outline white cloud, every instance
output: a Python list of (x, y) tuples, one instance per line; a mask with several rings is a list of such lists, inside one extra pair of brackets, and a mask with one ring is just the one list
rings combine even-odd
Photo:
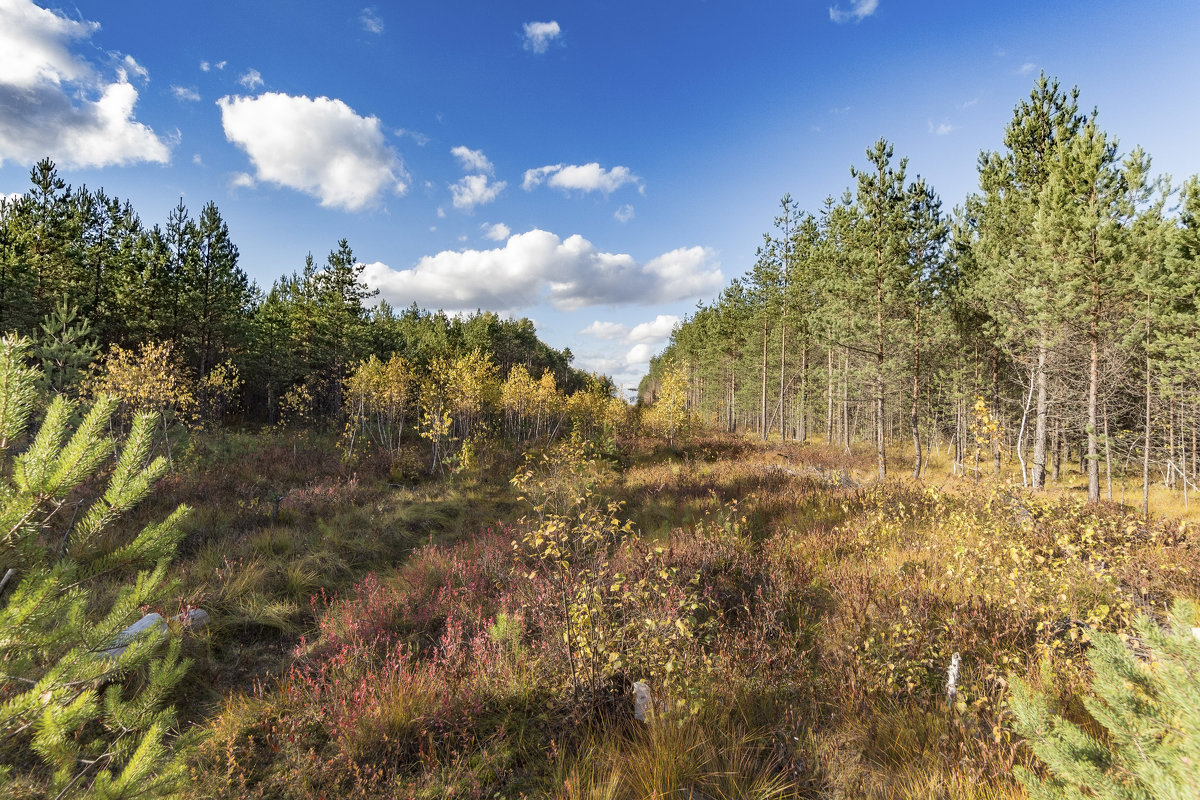
[(932, 120), (928, 120), (928, 129), (930, 133), (941, 136), (946, 135), (957, 129), (955, 128), (957, 127), (945, 121), (935, 125)]
[(439, 218), (446, 218), (446, 213), (444, 208), (438, 207), (436, 211), (436, 216)]
[(524, 49), (539, 54), (546, 53), (550, 43), (561, 35), (561, 28), (555, 20), (547, 22), (528, 22), (524, 24)]
[(669, 339), (671, 334), (678, 325), (680, 321), (677, 316), (660, 314), (652, 321), (638, 324), (627, 334), (627, 341), (632, 343), (647, 344), (661, 343)]
[(511, 234), (511, 230), (505, 223), (488, 224), (486, 223), (481, 226), (485, 236), (492, 241), (504, 241), (508, 239)]
[(207, 60), (200, 61), (200, 69), (204, 72), (208, 72), (212, 69), (223, 70), (228, 62), (223, 60), (214, 64), (210, 64)]
[(587, 335), (606, 340), (623, 340), (629, 335), (629, 328), (622, 324), (597, 320), (592, 322), (589, 326), (577, 332), (582, 335)]
[(387, 144), (379, 118), (359, 116), (341, 100), (324, 97), (313, 98), (269, 92), (256, 97), (225, 96), (218, 101), (226, 137), (245, 151), (254, 165), (256, 179), (299, 190), (319, 199), (322, 206), (356, 211), (375, 203), (384, 191), (402, 194), (406, 189), (407, 176), (399, 158)]
[(149, 73), (147, 69), (140, 64), (130, 55), (125, 55), (118, 70), (118, 74), (124, 79), (129, 71), (142, 80), (149, 81)]
[(493, 174), (493, 165), (481, 150), (472, 150), (464, 146), (455, 146), (451, 151), (452, 155), (459, 161), (464, 171), (472, 171)]
[(536, 229), (509, 237), (504, 246), (489, 250), (446, 251), (425, 257), (409, 269), (395, 270), (381, 263), (367, 264), (362, 277), (369, 285), (378, 288), (384, 298), (406, 306), (415, 300), (421, 305), (452, 310), (488, 309), (502, 311), (531, 307), (547, 301), (563, 311), (603, 304), (647, 304), (690, 299), (718, 291), (725, 281), (711, 249), (699, 247), (678, 249), (640, 265), (631, 255), (602, 252), (578, 234), (562, 239), (550, 232)]
[(238, 172), (233, 175), (229, 182), (230, 189), (243, 188), (253, 188), (256, 184), (255, 179), (247, 173), (243, 172)]
[(192, 163), (197, 166), (203, 166), (203, 160), (201, 155), (198, 153), (193, 155), (192, 159)]
[(654, 320), (638, 324), (631, 329), (620, 323), (596, 321), (577, 333), (613, 342), (628, 347), (621, 355), (620, 350), (611, 349), (606, 352), (590, 353), (579, 360), (588, 368), (610, 374), (617, 380), (628, 385), (634, 385), (640, 375), (646, 372), (650, 358), (668, 342), (672, 333), (679, 323), (679, 318), (673, 315), (658, 315)]
[(482, 174), (465, 176), (450, 186), (453, 205), (457, 208), (467, 211), (471, 211), (477, 206), (492, 202), (506, 186), (506, 182), (489, 183), (489, 177)]
[(395, 135), (410, 138), (419, 146), (424, 147), (431, 141), (430, 137), (417, 131), (400, 128), (395, 130)]
[(627, 365), (644, 364), (648, 364), (649, 360), (654, 353), (655, 348), (651, 345), (646, 343), (639, 343), (630, 349), (626, 355), (625, 359)]
[(195, 102), (200, 100), (201, 98), (198, 92), (192, 88), (172, 85), (170, 88), (173, 95), (179, 101)]
[(256, 88), (264, 85), (264, 81), (258, 70), (253, 68), (249, 70), (238, 79), (238, 83), (252, 92)]
[(653, 345), (665, 343), (680, 322), (677, 316), (660, 314), (652, 321), (641, 323), (631, 329), (622, 324), (595, 320), (586, 328), (579, 331), (580, 334), (607, 340), (618, 340), (626, 344), (637, 345)]
[(384, 30), (384, 23), (374, 7), (369, 7), (363, 9), (359, 17), (359, 21), (365, 31), (374, 34), (382, 34)]
[(979, 101), (979, 97), (975, 97), (961, 104), (958, 108), (965, 110), (973, 107), (977, 105)]
[(583, 165), (548, 165), (528, 170), (524, 172), (523, 188), (528, 191), (544, 183), (550, 186), (567, 191), (576, 190), (584, 192), (597, 191), (609, 194), (625, 185), (633, 184), (641, 187), (641, 179), (626, 166), (616, 166), (607, 171), (597, 163), (593, 162)]
[(618, 222), (625, 223), (634, 218), (635, 214), (634, 207), (628, 203), (618, 208), (614, 213), (614, 217)]
[(113, 54), (110, 63), (115, 82), (101, 75), (96, 68), (72, 51), (73, 44), (89, 39), (100, 26), (96, 22), (70, 19), (27, 0), (3, 0), (0, 4), (0, 165), (7, 159), (30, 164), (49, 154), (61, 165), (87, 167), (130, 164), (144, 161), (164, 163), (169, 160), (170, 146), (149, 127), (135, 120), (133, 111), (140, 95), (129, 79), (148, 80), (148, 72), (132, 56)]
[(1037, 67), (1037, 65), (1031, 62), (1025, 62), (1017, 70), (1019, 74), (1026, 75), (1031, 74)]
[(878, 6), (878, 0), (851, 0), (849, 9), (843, 10), (839, 4), (829, 7), (829, 15), (831, 20), (836, 23), (842, 23), (850, 21), (858, 22), (874, 13)]

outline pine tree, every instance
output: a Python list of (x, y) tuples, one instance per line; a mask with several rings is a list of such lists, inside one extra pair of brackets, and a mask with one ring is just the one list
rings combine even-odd
[[(36, 434), (26, 438), (36, 399), (37, 369), (28, 367), (29, 341), (7, 337), (0, 341), (0, 452), (5, 461), (0, 482), (0, 565), (15, 571), (17, 581), (0, 612), (0, 795), (109, 798), (161, 796), (171, 793), (182, 776), (182, 764), (175, 759), (169, 738), (176, 718), (165, 700), (188, 666), (180, 657), (178, 638), (164, 648), (164, 634), (157, 628), (135, 639), (118, 656), (103, 653), (138, 616), (140, 608), (160, 601), (166, 582), (166, 568), (178, 541), (186, 507), (124, 539), (112, 533), (113, 523), (145, 497), (166, 466), (162, 458), (149, 459), (156, 418), (140, 414), (114, 462), (103, 494), (88, 505), (67, 502), (114, 457), (114, 443), (106, 434), (117, 401), (101, 397), (71, 431), (74, 405), (60, 394), (53, 399)], [(112, 582), (124, 579), (124, 584), (112, 592)]]
[(99, 350), (88, 320), (78, 316), (76, 308), (67, 304), (64, 299), (44, 320), (33, 352), (42, 365), (42, 384), (50, 392), (75, 396), (84, 376), (84, 371), (95, 358)]
[(1196, 797), (1200, 752), (1200, 627), (1200, 607), (1194, 602), (1177, 601), (1172, 612), (1174, 626), (1166, 631), (1150, 618), (1142, 617), (1135, 626), (1148, 657), (1141, 661), (1117, 634), (1094, 634), (1088, 659), (1093, 672), (1092, 695), (1083, 700), (1087, 713), (1104, 728), (1105, 736), (1097, 737), (1054, 713), (1047, 699), (1017, 677), (1012, 680), (1011, 708), (1017, 719), (1015, 727), (1050, 773), (1045, 778), (1018, 766), (1017, 775), (1035, 800), (1066, 800), (1070, 798), (1099, 798), (1129, 800), (1182, 800)]

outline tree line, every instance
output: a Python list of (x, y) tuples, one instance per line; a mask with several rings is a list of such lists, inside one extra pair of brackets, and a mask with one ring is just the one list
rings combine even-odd
[(312, 424), (340, 424), (346, 413), (345, 382), (359, 364), (372, 357), (385, 361), (399, 353), (418, 371), (477, 352), (491, 361), (502, 379), (519, 365), (536, 379), (549, 372), (559, 390), (571, 393), (596, 381), (573, 367), (570, 349), (554, 349), (539, 339), (530, 319), (504, 319), (489, 311), (460, 316), (418, 308), (394, 309), (361, 281), (362, 268), (348, 242), (342, 239), (321, 263), (309, 254), (298, 269), (264, 289), (248, 279), (239, 264), (239, 252), (216, 205), (209, 201), (195, 217), (180, 200), (163, 224), (145, 224), (130, 203), (95, 189), (69, 187), (48, 158), (32, 168), (28, 192), (0, 202), (0, 329), (30, 337), (49, 389), (76, 394), (95, 360), (141, 365), (107, 381), (140, 382), (144, 394), (152, 362), (172, 371), (171, 385), (186, 386), (194, 400), (220, 386), (221, 418), (230, 411), (247, 420), (274, 422), (288, 410), (284, 398), (305, 407), (293, 410)]
[(803, 212), (787, 194), (751, 268), (683, 322), (640, 386), (643, 398), (651, 400), (668, 368), (684, 369), (689, 376), (688, 406), (710, 423), (767, 437), (843, 444), (864, 440), (873, 444), (880, 478), (889, 473), (888, 448), (911, 440), (911, 474), (920, 476), (933, 449), (949, 448), (956, 473), (999, 471), (1006, 455), (1018, 464), (1025, 485), (1041, 490), (1076, 459), (1088, 480), (1088, 498), (1097, 502), (1114, 474), (1141, 471), (1144, 509), (1154, 480), (1187, 491), (1197, 477), (1198, 391), (1197, 289), (1200, 284), (1200, 180), (1193, 176), (1176, 188), (1168, 177), (1151, 175), (1149, 156), (1138, 147), (1122, 154), (1116, 139), (1100, 128), (1097, 111), (1081, 112), (1077, 93), (1042, 75), (1013, 112), (1000, 149), (978, 156), (979, 189), (947, 214), (936, 192), (882, 139), (868, 149), (864, 166), (851, 168), (852, 186), (813, 212)]

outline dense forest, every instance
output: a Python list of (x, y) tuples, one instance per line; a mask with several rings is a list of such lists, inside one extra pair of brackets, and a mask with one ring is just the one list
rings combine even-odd
[(1100, 128), (1099, 114), (1081, 112), (1077, 94), (1042, 76), (1027, 99), (1017, 105), (999, 150), (979, 154), (979, 190), (948, 213), (934, 190), (882, 139), (867, 151), (865, 164), (851, 168), (852, 187), (808, 213), (785, 194), (752, 268), (684, 322), (641, 384), (643, 398), (653, 398), (660, 376), (673, 364), (684, 370), (690, 381), (689, 405), (711, 424), (786, 441), (873, 442), (879, 478), (896, 468), (886, 456), (889, 443), (911, 440), (908, 469), (919, 477), (932, 449), (951, 447), (955, 470), (999, 470), (1006, 456), (1016, 461), (1025, 484), (1037, 490), (1058, 479), (1068, 459), (1083, 466), (1092, 502), (1111, 489), (1113, 472), (1140, 472), (1145, 487), (1156, 480), (1186, 491), (1200, 473), (1197, 461), (1200, 253), (1200, 184), (1194, 176), (1179, 186), (1151, 172), (1149, 155), (1136, 148), (1122, 154), (1116, 139)]

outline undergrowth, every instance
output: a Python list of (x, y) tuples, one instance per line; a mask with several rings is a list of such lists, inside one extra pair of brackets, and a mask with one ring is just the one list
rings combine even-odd
[[(1018, 487), (987, 480), (864, 483), (861, 456), (814, 446), (769, 449), (717, 438), (667, 452), (635, 447), (619, 465), (570, 442), (515, 467), (525, 500), (523, 520), (426, 537), (414, 507), (466, 499), (409, 494), (402, 509), (345, 480), (327, 509), (340, 525), (316, 525), (310, 538), (273, 534), (279, 519), (247, 536), (240, 557), (289, 567), (253, 583), (277, 586), (269, 596), (309, 595), (284, 615), (306, 632), (288, 642), (286, 668), (223, 700), (191, 765), (195, 797), (903, 798), (1023, 798), (1013, 769), (1037, 767), (1014, 729), (1006, 700), (1012, 675), (1054, 697), (1068, 719), (1088, 730), (1089, 642), (1099, 631), (1133, 639), (1135, 616), (1160, 613), (1173, 597), (1200, 595), (1200, 548), (1189, 522), (1140, 518), (1127, 508), (1030, 495)], [(648, 686), (654, 699), (645, 722), (634, 720), (634, 682)], [(351, 539), (388, 536), (378, 503), (408, 538), (360, 545)], [(324, 581), (335, 558), (347, 561), (339, 581)], [(215, 597), (242, 597), (225, 578)], [(324, 502), (317, 484), (310, 484), (314, 504)]]

